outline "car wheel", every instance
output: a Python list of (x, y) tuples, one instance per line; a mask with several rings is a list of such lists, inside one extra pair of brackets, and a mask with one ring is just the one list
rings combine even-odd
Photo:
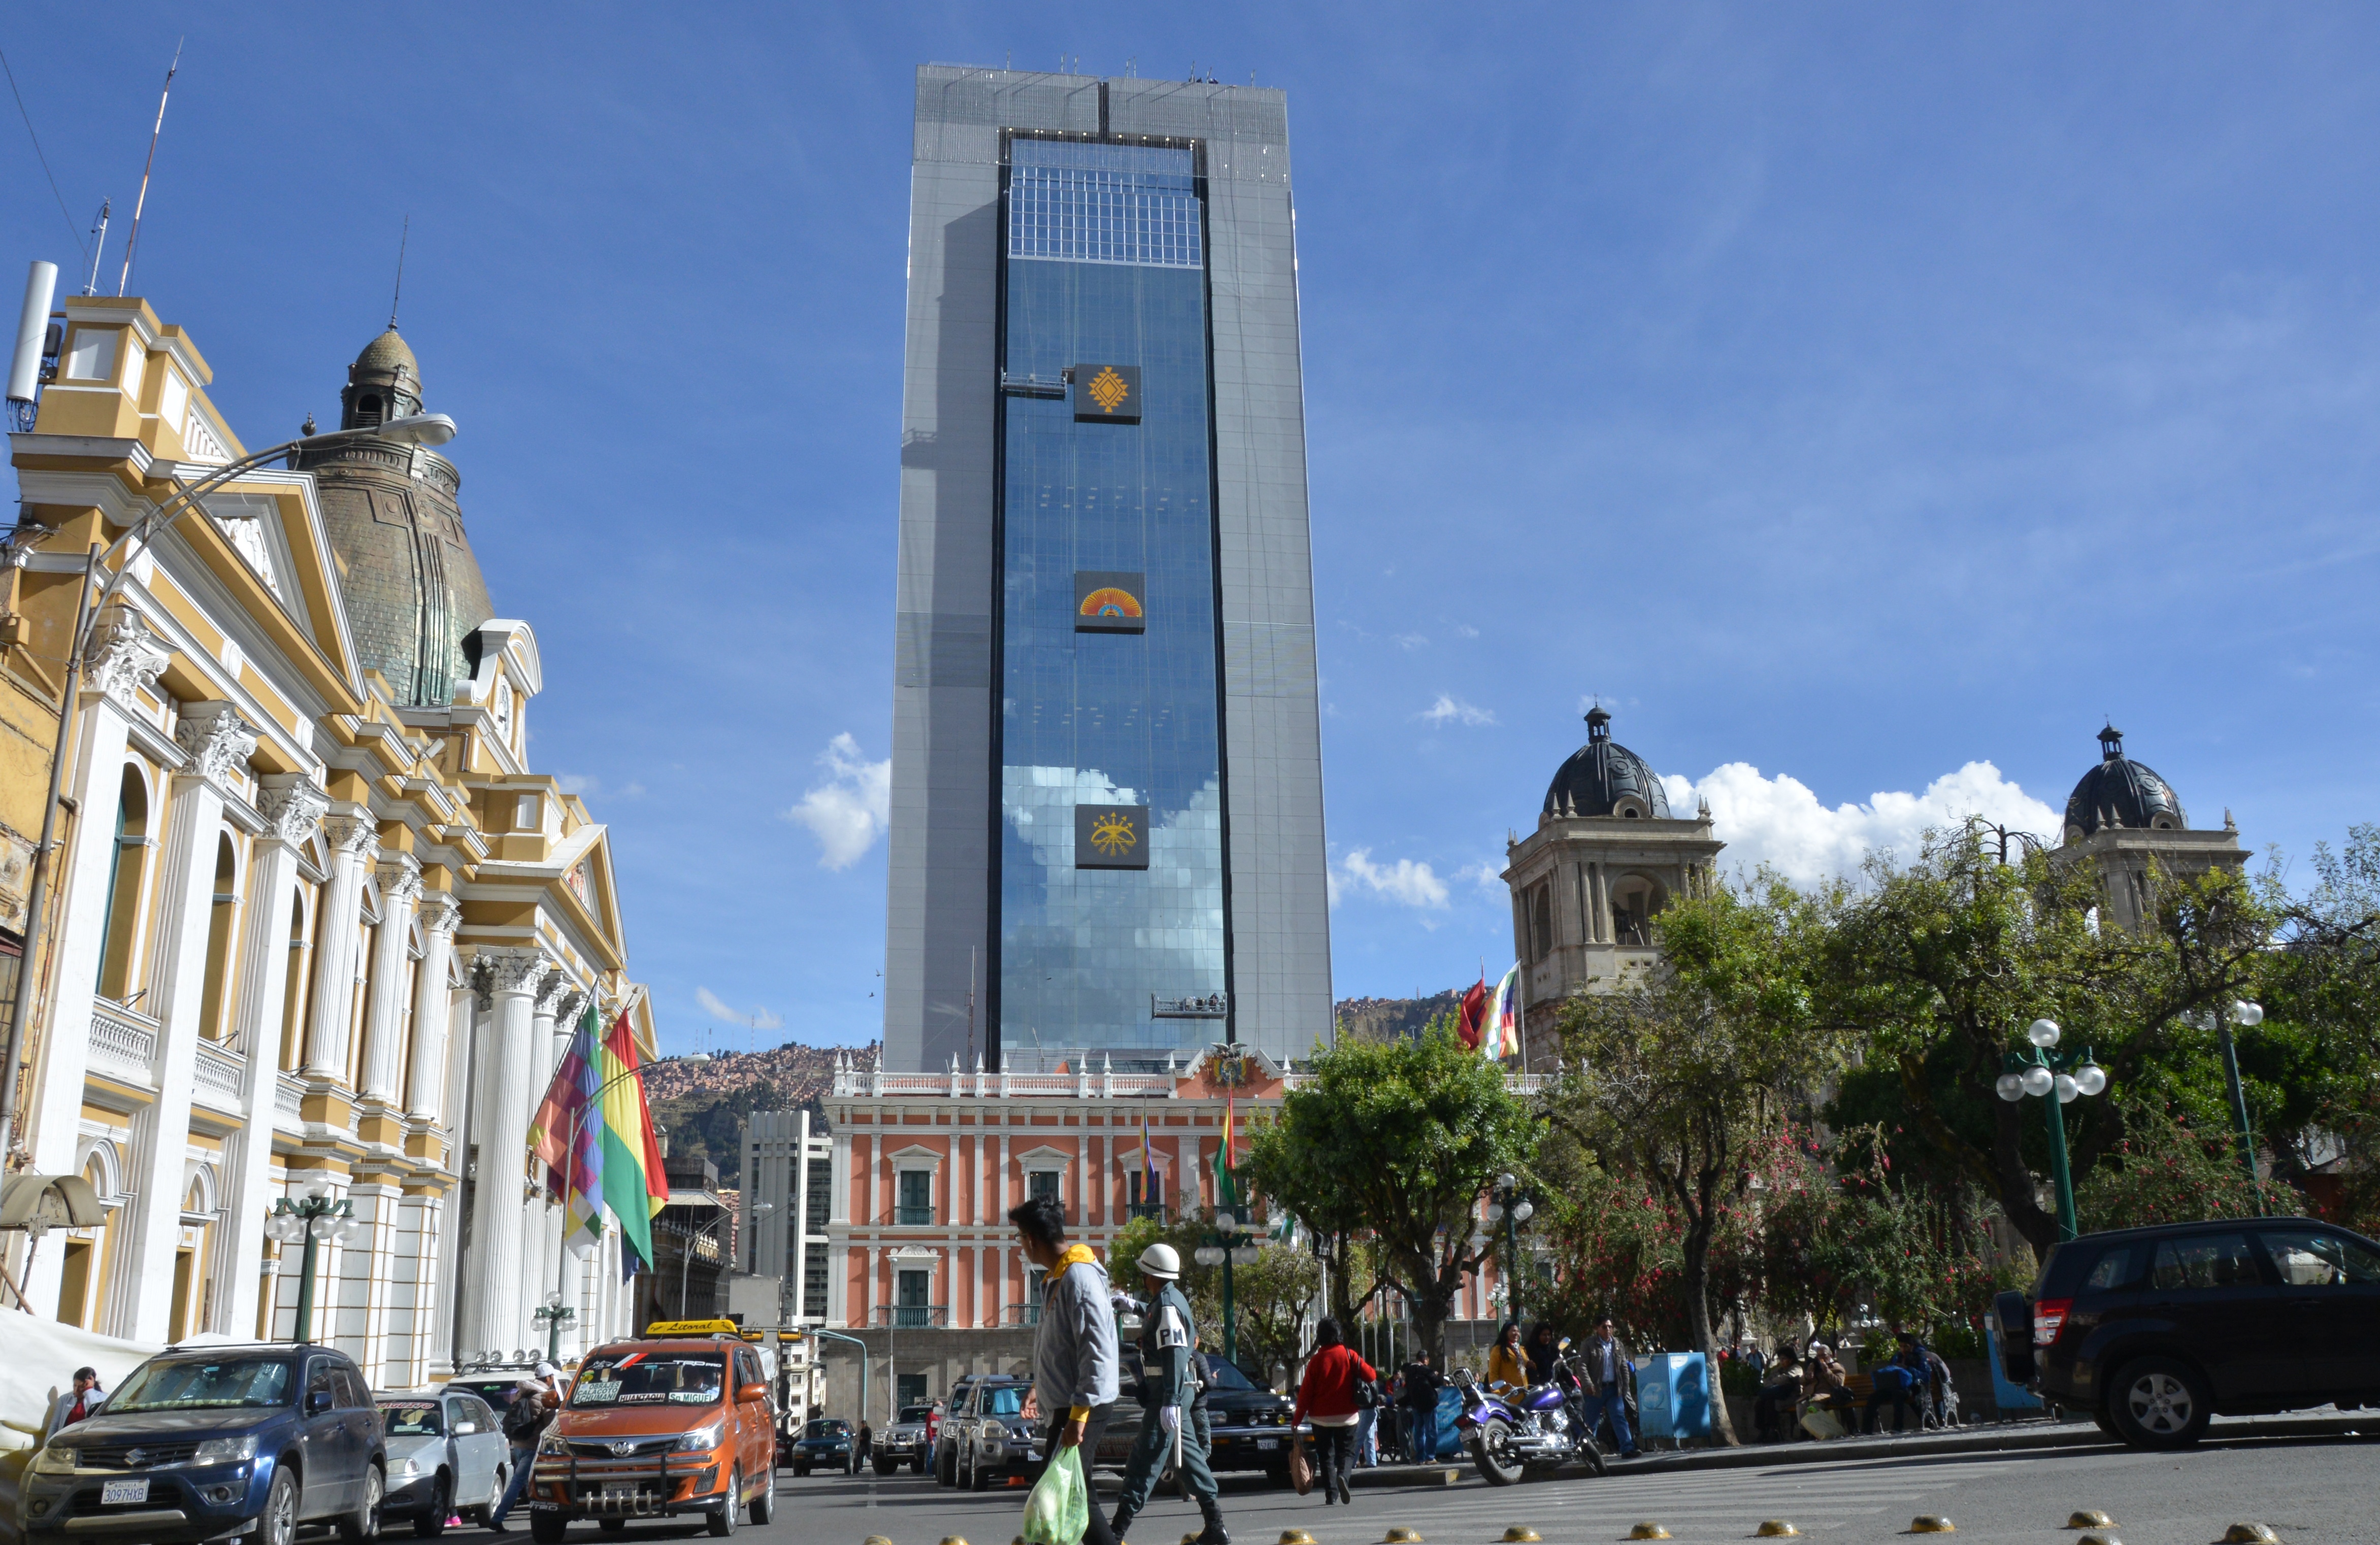
[(382, 1505), (384, 1495), (384, 1482), (380, 1466), (368, 1466), (363, 1497), (356, 1512), (339, 1521), (339, 1534), (343, 1540), (353, 1542), (370, 1541), (377, 1539), (380, 1533)]
[(530, 1515), (530, 1532), (532, 1539), (540, 1545), (554, 1545), (565, 1539), (569, 1521), (559, 1514), (545, 1512), (533, 1512)]
[(749, 1522), (756, 1527), (766, 1527), (773, 1518), (774, 1478), (771, 1474), (767, 1484), (762, 1487), (749, 1503)]
[(258, 1545), (294, 1545), (297, 1533), (297, 1479), (294, 1472), (285, 1464), (277, 1470), (268, 1494), (264, 1509), (258, 1525), (256, 1536)]
[(2174, 1358), (2151, 1357), (2127, 1364), (2109, 1386), (2108, 1411), (2119, 1436), (2134, 1447), (2166, 1449), (2184, 1447), (2196, 1442), (2205, 1430), (2211, 1415), (2204, 1380), (2193, 1367)]
[(936, 1482), (939, 1486), (954, 1486), (956, 1482), (956, 1449), (953, 1443), (938, 1450), (934, 1468)]
[(808, 1466), (797, 1463), (793, 1467), (795, 1478), (807, 1478), (810, 1473)]
[(715, 1539), (732, 1536), (736, 1530), (740, 1518), (741, 1473), (739, 1468), (732, 1471), (726, 1496), (722, 1506), (707, 1516), (708, 1534)]
[(421, 1513), (414, 1520), (414, 1530), (417, 1538), (432, 1539), (443, 1533), (451, 1510), (449, 1500), (451, 1482), (443, 1471), (436, 1479), (432, 1491)]

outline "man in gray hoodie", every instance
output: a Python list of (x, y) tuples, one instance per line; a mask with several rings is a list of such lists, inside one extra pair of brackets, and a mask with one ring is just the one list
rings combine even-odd
[[(1107, 1275), (1088, 1246), (1066, 1244), (1063, 1207), (1053, 1195), (1034, 1196), (1009, 1213), (1026, 1256), (1044, 1272), (1033, 1362), (1038, 1401), (1047, 1422), (1046, 1455), (1053, 1457), (1061, 1448), (1080, 1447), (1087, 1479), (1119, 1394), (1118, 1341)], [(1090, 1508), (1087, 1545), (1116, 1545), (1115, 1538), (1095, 1499)]]

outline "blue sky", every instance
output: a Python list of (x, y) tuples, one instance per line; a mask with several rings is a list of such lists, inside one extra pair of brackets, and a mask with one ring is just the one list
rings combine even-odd
[(0, 102), (0, 255), (67, 264), (102, 195), (129, 211), (165, 58), (188, 33), (133, 282), (215, 365), (215, 399), (251, 442), (334, 411), (345, 365), (384, 322), (400, 219), (414, 217), (403, 315), (433, 406), (459, 418), (464, 511), (500, 613), (531, 621), (547, 664), (532, 757), (577, 781), (613, 835), (636, 970), (653, 985), (666, 1044), (863, 1041), (875, 1032), (885, 850), (875, 821), (888, 742), (908, 134), (913, 66), (929, 60), (1246, 78), (1291, 92), (1340, 996), (1438, 990), (1511, 956), (1510, 911), (1491, 876), (1507, 830), (1526, 830), (1594, 694), (1683, 800), (1708, 793), (1735, 851), (1814, 874), (1975, 805), (2047, 828), (2110, 714), (2206, 827), (2231, 808), (2248, 842), (2294, 856), (2375, 815), (2370, 594), (2380, 567), (2374, 159), (2380, 152), (2380, 15), (2354, 6), (1458, 6), (227, 7), (18, 5), (1, 39), (73, 219), (61, 215), (14, 110)]

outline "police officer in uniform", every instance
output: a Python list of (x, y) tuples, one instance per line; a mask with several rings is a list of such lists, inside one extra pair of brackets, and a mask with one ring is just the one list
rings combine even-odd
[(1196, 1337), (1188, 1299), (1179, 1285), (1180, 1260), (1175, 1249), (1160, 1242), (1141, 1253), (1137, 1264), (1148, 1290), (1150, 1306), (1141, 1338), (1143, 1421), (1126, 1467), (1121, 1497), (1111, 1527), (1121, 1542), (1131, 1521), (1145, 1506), (1169, 1460), (1173, 1462), (1202, 1513), (1205, 1526), (1197, 1545), (1231, 1545), (1220, 1509), (1218, 1488), (1208, 1463), (1206, 1415), (1200, 1404), (1206, 1382), (1196, 1350)]

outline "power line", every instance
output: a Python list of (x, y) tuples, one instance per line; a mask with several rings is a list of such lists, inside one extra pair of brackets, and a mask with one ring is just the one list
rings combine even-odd
[(51, 186), (62, 214), (79, 250), (88, 258), (89, 247), (78, 231), (41, 147), (27, 108), (5, 56), (5, 52), (0, 52), (0, 72), (6, 73), (39, 159)]

